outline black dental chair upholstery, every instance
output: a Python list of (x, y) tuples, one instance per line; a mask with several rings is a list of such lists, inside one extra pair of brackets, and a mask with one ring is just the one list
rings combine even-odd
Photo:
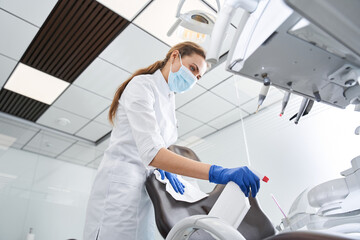
[[(194, 215), (207, 215), (221, 193), (225, 186), (226, 185), (217, 185), (212, 192), (210, 192), (208, 197), (197, 202), (193, 203), (188, 203), (174, 200), (165, 190), (165, 185), (156, 180), (155, 175), (153, 174), (149, 176), (146, 182), (146, 187), (154, 206), (157, 227), (162, 236), (165, 238), (173, 226), (179, 221), (187, 217)], [(246, 239), (263, 239), (276, 233), (270, 221), (260, 209), (256, 199), (250, 197), (249, 199), (251, 207), (238, 229)], [(171, 145), (168, 149), (178, 154), (195, 160), (200, 161), (196, 154), (190, 148), (175, 145)], [(198, 230), (189, 239), (195, 240), (206, 239), (213, 239), (209, 234), (204, 231)]]
[[(146, 182), (146, 188), (151, 199), (154, 207), (157, 227), (161, 235), (165, 238), (176, 223), (185, 218), (194, 215), (207, 215), (223, 190), (226, 185), (218, 185), (210, 192), (208, 197), (197, 202), (193, 203), (182, 202), (174, 200), (165, 190), (165, 185), (156, 180), (155, 175), (151, 173)], [(286, 239), (313, 240), (317, 239), (321, 240), (330, 239), (334, 240), (345, 239), (331, 236), (330, 235), (305, 232), (294, 232), (279, 234), (275, 235), (275, 229), (270, 221), (260, 208), (259, 204), (255, 198), (249, 197), (250, 208), (242, 222), (238, 228), (238, 231), (248, 240), (256, 240), (265, 239), (269, 240), (282, 239)], [(196, 154), (189, 148), (175, 145), (171, 145), (168, 149), (178, 154), (192, 159), (198, 161), (200, 161)], [(202, 230), (197, 230), (187, 239), (196, 240), (208, 240), (215, 239), (209, 234)]]

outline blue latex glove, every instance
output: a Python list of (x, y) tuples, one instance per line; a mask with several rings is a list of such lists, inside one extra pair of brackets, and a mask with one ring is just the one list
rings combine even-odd
[(166, 176), (169, 181), (174, 189), (175, 191), (175, 192), (183, 194), (185, 186), (179, 181), (176, 174), (173, 174), (169, 172), (163, 171), (165, 170), (158, 169), (161, 175), (161, 179), (164, 180)]
[(234, 168), (225, 168), (215, 165), (211, 165), (209, 172), (209, 181), (214, 183), (221, 184), (226, 184), (230, 181), (235, 182), (240, 188), (247, 198), (249, 196), (250, 188), (251, 186), (252, 197), (256, 197), (256, 195), (260, 187), (260, 179), (252, 172), (246, 166), (242, 167)]

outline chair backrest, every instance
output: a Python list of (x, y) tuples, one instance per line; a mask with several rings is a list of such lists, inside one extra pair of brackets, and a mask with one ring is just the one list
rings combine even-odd
[[(187, 217), (194, 215), (207, 215), (218, 198), (224, 188), (224, 185), (218, 185), (210, 192), (208, 197), (197, 202), (193, 203), (182, 202), (174, 200), (165, 190), (165, 185), (156, 180), (154, 174), (151, 174), (146, 181), (146, 188), (151, 199), (154, 207), (157, 227), (162, 236), (165, 238), (173, 226), (179, 221)], [(259, 240), (276, 234), (274, 228), (270, 221), (262, 211), (259, 206), (256, 199), (249, 197), (249, 200), (251, 207), (238, 229), (243, 236), (247, 239)], [(200, 161), (196, 154), (191, 149), (181, 146), (173, 145), (168, 149), (183, 156), (188, 157), (194, 160)], [(211, 239), (208, 234), (199, 232), (196, 239)]]

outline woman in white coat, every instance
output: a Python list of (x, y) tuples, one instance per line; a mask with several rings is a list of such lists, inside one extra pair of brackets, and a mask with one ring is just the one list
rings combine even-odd
[(145, 181), (150, 169), (155, 168), (161, 169), (162, 175), (167, 177), (176, 191), (181, 194), (185, 191), (184, 187), (177, 179), (176, 174), (207, 180), (220, 184), (225, 184), (230, 181), (236, 182), (247, 197), (250, 189), (254, 198), (259, 189), (259, 178), (246, 167), (234, 168), (230, 169), (191, 160), (171, 152), (167, 148), (176, 142), (177, 136), (174, 92), (183, 92), (189, 90), (202, 76), (205, 72), (207, 67), (204, 50), (196, 44), (191, 42), (183, 42), (171, 48), (167, 54), (164, 60), (156, 62), (147, 68), (138, 70), (120, 86), (115, 95), (109, 111), (109, 119), (113, 126), (109, 146), (106, 150), (93, 185), (88, 204), (84, 233), (84, 240), (127, 240), (138, 239), (145, 240), (154, 238), (154, 216), (152, 203), (145, 189)]

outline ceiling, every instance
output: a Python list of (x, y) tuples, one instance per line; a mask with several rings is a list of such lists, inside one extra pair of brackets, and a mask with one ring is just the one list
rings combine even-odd
[[(107, 146), (111, 127), (107, 119), (107, 113), (116, 89), (133, 71), (147, 66), (164, 57), (171, 46), (181, 41), (175, 36), (167, 37), (166, 33), (175, 20), (177, 0), (132, 1), (118, 0), (116, 8), (108, 4), (112, 1), (72, 0), (62, 1), (48, 0), (1, 0), (0, 5), (0, 33), (4, 37), (0, 38), (0, 142), (6, 142), (9, 146), (81, 165), (97, 168), (103, 152)], [(176, 94), (176, 115), (178, 120), (179, 144), (188, 145), (254, 113), (257, 105), (257, 97), (261, 86), (258, 82), (226, 72), (222, 63), (208, 71), (191, 91), (181, 94)], [(57, 99), (50, 104), (46, 104), (4, 88), (16, 68), (23, 64), (66, 82), (68, 86)], [(216, 16), (216, 1), (187, 0), (182, 11), (200, 9)], [(232, 38), (236, 31), (236, 25), (242, 13), (237, 11), (220, 53), (225, 56), (230, 47)], [(271, 89), (264, 106), (277, 102), (283, 97), (278, 89)], [(207, 48), (207, 41), (203, 46)]]

